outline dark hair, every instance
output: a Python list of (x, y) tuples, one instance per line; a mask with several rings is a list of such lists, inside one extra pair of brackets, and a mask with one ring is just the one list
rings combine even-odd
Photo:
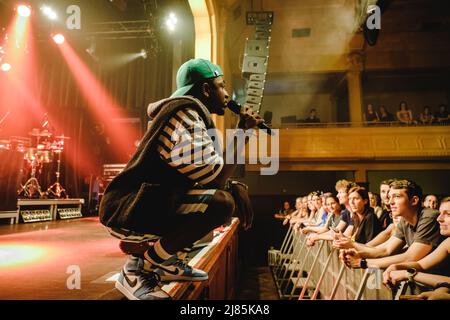
[(416, 195), (419, 199), (419, 206), (420, 206), (423, 199), (423, 195), (422, 188), (415, 182), (411, 180), (405, 179), (403, 180), (397, 180), (393, 181), (390, 185), (391, 188), (396, 189), (405, 189), (409, 199), (410, 199)]
[(360, 195), (363, 200), (367, 200), (367, 202), (365, 205), (365, 209), (371, 208), (370, 207), (370, 201), (369, 197), (368, 192), (364, 187), (357, 186), (352, 188), (348, 191), (348, 193), (349, 195), (354, 192), (356, 192)]
[(381, 202), (381, 199), (379, 194), (374, 192), (368, 192), (370, 193), (375, 197), (376, 201), (376, 206), (379, 206)]
[(325, 202), (328, 198), (332, 198), (338, 203), (339, 203), (339, 199), (338, 199), (337, 195), (331, 194), (327, 196), (326, 195)]
[[(367, 200), (367, 201), (364, 206), (364, 214), (367, 214), (368, 210), (370, 210), (370, 200), (368, 195), (368, 191), (365, 188), (358, 186), (350, 189), (348, 193), (349, 193), (349, 195), (354, 192), (356, 192), (360, 195), (363, 200)], [(352, 212), (351, 216), (353, 221), (354, 221), (354, 226), (356, 230), (358, 229), (361, 223), (361, 222), (357, 214)]]

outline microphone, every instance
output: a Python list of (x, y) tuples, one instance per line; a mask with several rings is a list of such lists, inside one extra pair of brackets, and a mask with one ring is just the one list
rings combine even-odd
[[(233, 100), (230, 100), (227, 104), (227, 106), (232, 112), (236, 114), (240, 114), (240, 111), (242, 107), (240, 104)], [(271, 135), (273, 135), (273, 134), (270, 127), (269, 127), (263, 122), (257, 125), (259, 129), (267, 130), (267, 133)]]

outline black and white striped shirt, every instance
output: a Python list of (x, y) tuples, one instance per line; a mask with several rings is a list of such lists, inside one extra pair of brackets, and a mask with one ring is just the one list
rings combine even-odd
[(197, 112), (190, 108), (179, 111), (172, 117), (162, 131), (158, 139), (157, 150), (159, 152), (161, 159), (177, 170), (181, 173), (200, 185), (204, 185), (215, 179), (222, 170), (224, 163), (222, 156), (216, 152), (211, 136), (208, 133), (204, 122)]

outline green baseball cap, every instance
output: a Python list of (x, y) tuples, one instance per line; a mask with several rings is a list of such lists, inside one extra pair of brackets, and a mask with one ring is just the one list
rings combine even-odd
[(171, 97), (177, 97), (185, 95), (197, 82), (201, 80), (215, 78), (219, 76), (223, 76), (223, 73), (220, 67), (216, 65), (205, 59), (192, 59), (182, 64), (177, 73), (176, 80), (177, 86), (177, 90), (172, 93)]

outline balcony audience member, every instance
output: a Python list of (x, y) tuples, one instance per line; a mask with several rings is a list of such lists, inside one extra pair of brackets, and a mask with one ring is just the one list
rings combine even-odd
[(407, 104), (406, 101), (401, 101), (399, 105), (399, 109), (396, 114), (397, 116), (397, 120), (402, 124), (410, 125), (413, 121), (413, 116), (411, 110), (409, 109)]
[[(445, 299), (450, 299), (450, 237), (450, 197), (446, 197), (442, 201), (439, 209), (440, 213), (437, 219), (440, 226), (440, 234), (446, 238), (433, 252), (416, 262), (407, 262), (392, 264), (386, 269), (383, 275), (383, 282), (388, 285), (394, 285), (405, 280), (414, 281), (432, 287), (440, 292)], [(437, 292), (424, 294), (422, 292), (421, 297), (427, 299), (431, 297), (435, 297)]]
[(373, 105), (368, 103), (366, 112), (364, 114), (364, 118), (367, 123), (376, 122), (380, 121), (380, 118), (378, 114), (374, 109)]
[(445, 104), (441, 104), (443, 105), (440, 105), (438, 110), (435, 115), (435, 121), (440, 124), (449, 124), (450, 122), (450, 115)]
[(314, 108), (310, 110), (310, 115), (304, 121), (304, 123), (320, 123), (320, 119), (317, 116), (316, 108), (315, 110)]
[(394, 116), (390, 113), (384, 105), (381, 105), (379, 109), (379, 113), (380, 121), (385, 122), (390, 122), (395, 121), (395, 120)]
[[(439, 225), (436, 219), (439, 212), (428, 208), (422, 209), (421, 203), (422, 195), (422, 191), (421, 187), (411, 180), (396, 180), (390, 184), (389, 196), (390, 200), (390, 206), (393, 217), (400, 217), (402, 218), (397, 227), (394, 236), (389, 239), (386, 245), (382, 248), (371, 248), (365, 252), (360, 252), (354, 248), (350, 249), (346, 249), (341, 252), (341, 257), (346, 265), (355, 268), (365, 268), (370, 267), (377, 268), (386, 268), (392, 264), (410, 261), (417, 261), (423, 258), (439, 245), (442, 240), (439, 230)], [(397, 254), (406, 244), (409, 248), (403, 253)]]
[(429, 106), (424, 106), (424, 108), (422, 112), (421, 112), (418, 120), (420, 124), (427, 125), (433, 124), (434, 118), (433, 114), (432, 114)]

